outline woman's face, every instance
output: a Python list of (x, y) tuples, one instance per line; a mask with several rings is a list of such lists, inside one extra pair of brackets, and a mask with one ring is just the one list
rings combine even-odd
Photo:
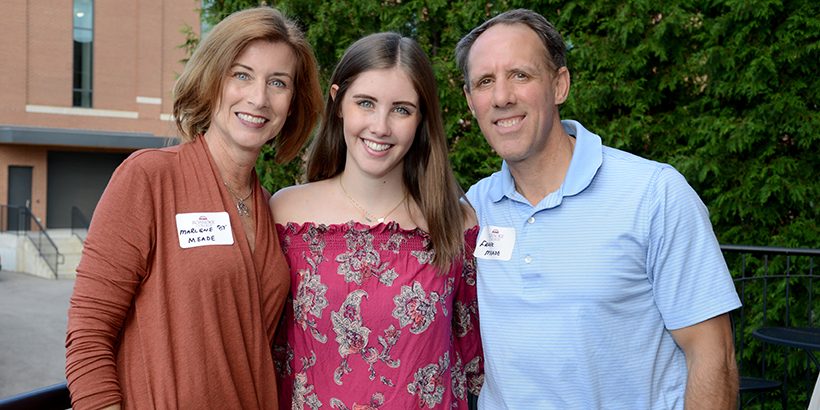
[(230, 149), (237, 148), (258, 152), (264, 144), (275, 137), (281, 130), (289, 114), (293, 98), (297, 59), (290, 47), (282, 42), (273, 43), (263, 40), (257, 40), (250, 43), (236, 58), (223, 81), (221, 98), (215, 111), (208, 133), (215, 133), (216, 138)]
[[(417, 128), (421, 120), (419, 97), (409, 77), (398, 66), (390, 69), (382, 69), (366, 71), (360, 74), (348, 88), (340, 103), (340, 116), (342, 117), (345, 141), (347, 148), (346, 171), (354, 167), (359, 171), (377, 178), (381, 178), (393, 172), (401, 172), (404, 156), (412, 145)], [(335, 83), (331, 88), (331, 95), (335, 100), (338, 87)]]

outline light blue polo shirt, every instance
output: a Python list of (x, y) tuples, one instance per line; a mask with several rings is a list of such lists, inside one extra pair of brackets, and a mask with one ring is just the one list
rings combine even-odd
[(681, 175), (672, 167), (601, 145), (601, 138), (574, 121), (562, 121), (565, 130), (576, 137), (575, 151), (563, 185), (534, 207), (515, 189), (508, 166), (473, 186), (466, 195), (476, 210), (483, 237), (496, 227), (494, 238), (504, 241), (504, 228), (515, 230), (509, 260), (483, 259), (478, 249), (478, 296), (486, 376), (479, 400), (479, 409), (625, 409), (682, 409), (687, 372), (684, 354), (666, 329), (681, 329), (740, 307), (740, 303), (711, 226), (706, 207)]

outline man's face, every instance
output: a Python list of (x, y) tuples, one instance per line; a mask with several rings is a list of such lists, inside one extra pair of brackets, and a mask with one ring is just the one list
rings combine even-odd
[(554, 127), (560, 127), (557, 105), (565, 101), (569, 85), (569, 76), (564, 67), (555, 72), (547, 61), (545, 48), (534, 31), (522, 24), (499, 24), (492, 27), (479, 36), (471, 47), (468, 61), (469, 89), (465, 85), (465, 95), (472, 112), (489, 144), (500, 156), (512, 164), (546, 153), (547, 144)]

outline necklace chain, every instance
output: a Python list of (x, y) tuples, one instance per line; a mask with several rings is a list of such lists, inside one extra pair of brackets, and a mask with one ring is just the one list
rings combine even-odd
[(244, 201), (248, 199), (252, 195), (253, 191), (253, 184), (251, 187), (250, 193), (244, 198), (240, 198), (230, 187), (227, 183), (223, 181), (223, 183), (228, 189), (231, 194), (239, 201), (236, 205), (238, 213), (241, 216), (245, 215), (246, 216), (250, 216), (248, 208)]
[(377, 219), (378, 223), (383, 223), (385, 218), (392, 213), (405, 201), (407, 196), (407, 191), (401, 201), (394, 207), (380, 218), (376, 217), (356, 202), (346, 191), (342, 183), (342, 179), (340, 174), (339, 179), (340, 186), (344, 194), (349, 201), (365, 219), (368, 222), (372, 222)]

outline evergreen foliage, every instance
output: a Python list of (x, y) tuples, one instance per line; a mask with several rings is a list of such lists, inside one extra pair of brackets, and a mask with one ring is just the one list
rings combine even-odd
[[(683, 173), (708, 206), (720, 243), (820, 248), (820, 179), (815, 176), (820, 168), (820, 109), (820, 4), (813, 0), (680, 0), (661, 2), (650, 0), (609, 1), (605, 0), (511, 0), (500, 2), (433, 0), (281, 0), (275, 5), (301, 24), (314, 47), (325, 84), (346, 46), (368, 33), (390, 30), (415, 38), (429, 54), (436, 71), (445, 126), (450, 142), (452, 163), (458, 179), (465, 188), (500, 168), (501, 160), (489, 148), (467, 108), (462, 89), (463, 80), (455, 65), (453, 50), (457, 41), (473, 27), (505, 10), (524, 6), (536, 10), (553, 22), (566, 39), (572, 84), (569, 99), (562, 108), (562, 119), (576, 119), (603, 138), (605, 144), (672, 165)], [(257, 168), (267, 188), (272, 191), (300, 180), (300, 161), (278, 170), (264, 154)], [(256, 6), (261, 2), (250, 0), (213, 0), (203, 6), (203, 17), (212, 24), (237, 9)]]
[[(435, 0), (282, 0), (274, 4), (301, 24), (316, 52), (324, 85), (348, 44), (369, 33), (390, 30), (415, 38), (430, 56), (436, 72), (445, 126), (450, 143), (452, 164), (459, 182), (465, 188), (500, 168), (501, 160), (488, 146), (468, 110), (462, 89), (463, 82), (454, 60), (454, 46), (461, 37), (483, 21), (506, 10), (521, 7), (533, 9), (555, 24), (567, 42), (572, 85), (568, 100), (561, 109), (562, 119), (577, 119), (610, 146), (677, 167), (706, 203), (720, 243), (733, 244), (820, 248), (820, 71), (820, 3), (815, 0), (630, 0), (615, 2), (607, 0), (507, 0), (503, 2)], [(299, 159), (282, 167), (274, 165), (271, 151), (264, 150), (256, 167), (264, 186), (272, 191), (299, 181), (302, 167)], [(256, 0), (209, 0), (203, 5), (202, 17), (212, 24), (235, 10), (260, 5)], [(789, 393), (792, 404), (805, 395), (804, 386), (795, 382)], [(804, 365), (795, 364), (791, 380), (799, 378)], [(750, 327), (760, 326), (760, 317), (748, 317)], [(774, 298), (772, 303), (783, 305), (790, 301)], [(776, 353), (764, 359), (778, 361)]]
[(575, 46), (568, 58), (573, 79), (571, 98), (561, 115), (581, 120), (604, 138), (606, 144), (672, 165), (683, 173), (708, 206), (720, 243), (820, 248), (817, 199), (820, 185), (814, 176), (820, 167), (820, 142), (818, 100), (820, 89), (820, 5), (812, 1), (690, 1), (670, 2), (632, 1), (623, 6), (597, 0), (583, 6), (569, 2), (557, 19), (558, 27), (572, 27), (568, 34)]

